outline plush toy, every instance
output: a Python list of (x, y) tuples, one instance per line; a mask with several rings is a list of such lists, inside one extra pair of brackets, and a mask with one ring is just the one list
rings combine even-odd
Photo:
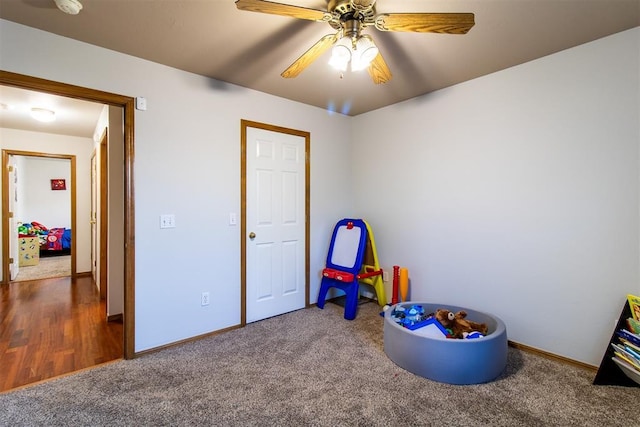
[[(485, 336), (488, 330), (486, 323), (479, 323), (472, 321), (466, 319), (467, 313), (462, 310), (454, 314), (453, 312), (445, 309), (438, 309), (435, 314), (436, 319), (447, 329), (451, 331), (452, 337), (461, 339), (473, 332), (478, 332)], [(478, 338), (477, 334), (472, 334), (473, 338)]]

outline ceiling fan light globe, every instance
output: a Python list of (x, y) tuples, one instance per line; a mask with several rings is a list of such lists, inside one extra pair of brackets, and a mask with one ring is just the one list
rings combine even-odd
[(353, 71), (358, 71), (367, 68), (376, 56), (378, 55), (379, 51), (372, 39), (368, 36), (361, 36), (356, 43), (351, 66)]
[(342, 71), (346, 71), (349, 63), (351, 61), (352, 55), (350, 48), (350, 40), (345, 37), (336, 43), (332, 49), (332, 54), (329, 63), (332, 67)]
[(373, 46), (362, 52), (360, 56), (362, 62), (368, 63), (367, 64), (367, 65), (378, 55), (379, 51), (377, 47)]
[(354, 46), (354, 50), (357, 51), (361, 52), (361, 53), (371, 48), (375, 48), (377, 49), (373, 40), (370, 36), (366, 35), (361, 35), (357, 40)]
[(332, 61), (335, 57), (335, 60), (343, 61), (348, 62), (351, 58), (351, 53), (350, 49), (346, 46), (339, 44), (337, 44), (333, 47), (332, 52)]
[(351, 62), (351, 71), (359, 71), (365, 69), (369, 64), (362, 60), (362, 58), (354, 58)]
[(339, 56), (332, 55), (332, 56), (329, 62), (329, 65), (336, 69), (340, 71), (346, 71), (349, 63), (349, 59), (348, 57), (346, 58)]

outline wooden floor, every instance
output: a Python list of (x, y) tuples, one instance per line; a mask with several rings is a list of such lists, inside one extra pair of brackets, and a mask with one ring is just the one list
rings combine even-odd
[(123, 357), (123, 326), (121, 322), (106, 322), (105, 302), (100, 300), (99, 293), (90, 276), (73, 279), (65, 277), (11, 283), (7, 285), (0, 285), (0, 392), (90, 367)]

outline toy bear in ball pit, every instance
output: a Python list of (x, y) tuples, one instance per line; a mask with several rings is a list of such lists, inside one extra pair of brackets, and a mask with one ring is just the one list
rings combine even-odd
[(467, 313), (463, 310), (454, 313), (445, 309), (438, 309), (435, 314), (435, 318), (447, 329), (451, 331), (452, 338), (466, 338), (469, 333), (475, 332), (479, 332), (483, 335), (487, 335), (488, 329), (486, 323), (479, 323), (472, 321), (466, 319)]

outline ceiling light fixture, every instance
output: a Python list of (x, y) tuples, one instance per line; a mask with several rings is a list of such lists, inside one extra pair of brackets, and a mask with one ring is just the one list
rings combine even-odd
[(361, 70), (367, 68), (373, 60), (379, 53), (378, 49), (370, 36), (364, 35), (356, 40), (355, 47), (352, 57), (351, 67), (353, 71)]
[(54, 111), (42, 108), (32, 108), (31, 110), (31, 114), (32, 118), (41, 122), (53, 122), (55, 119), (55, 113)]
[(335, 43), (332, 49), (332, 54), (329, 63), (331, 66), (341, 71), (346, 71), (350, 63), (352, 71), (358, 71), (367, 68), (373, 60), (379, 53), (378, 49), (370, 36), (360, 34), (362, 26), (361, 22), (355, 18), (344, 22), (343, 35), (338, 42)]
[(81, 11), (83, 7), (79, 0), (54, 0), (58, 9), (68, 14), (73, 15), (77, 15)]
[(336, 43), (332, 49), (332, 54), (330, 59), (329, 64), (336, 69), (342, 71), (346, 71), (350, 61), (352, 57), (352, 39), (348, 37), (344, 37)]
[(346, 71), (350, 63), (352, 71), (358, 71), (367, 68), (376, 56), (378, 55), (379, 51), (372, 39), (367, 34), (354, 39), (348, 36), (344, 37), (337, 42), (332, 49), (332, 53), (329, 64), (336, 69), (342, 71)]

